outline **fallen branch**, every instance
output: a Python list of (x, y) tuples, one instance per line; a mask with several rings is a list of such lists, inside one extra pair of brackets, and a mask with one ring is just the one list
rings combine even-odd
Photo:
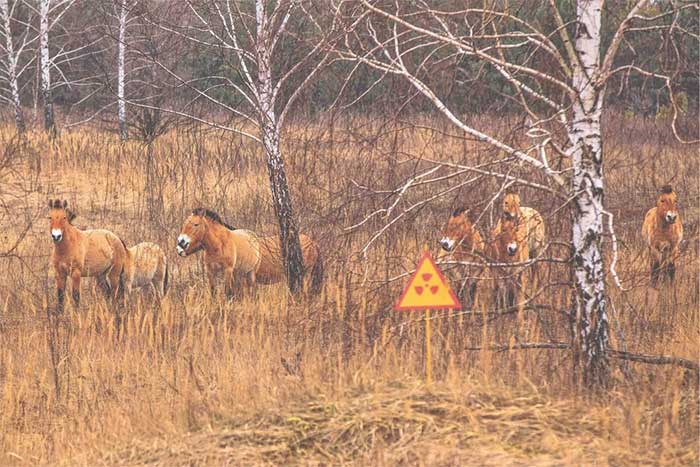
[(651, 355), (635, 354), (627, 352), (610, 349), (607, 352), (614, 358), (650, 364), (662, 365), (667, 364), (677, 365), (696, 372), (700, 372), (700, 365), (697, 361), (693, 361), (675, 356), (655, 356)]
[[(700, 372), (700, 365), (698, 362), (674, 356), (662, 356), (638, 354), (612, 349), (608, 349), (607, 353), (610, 357), (618, 359), (658, 365), (677, 365), (696, 372)], [(506, 345), (498, 345), (486, 347), (470, 347), (464, 349), (467, 351), (482, 351), (480, 350), (499, 352), (514, 350), (543, 349), (571, 349), (570, 345), (566, 343), (556, 342), (523, 343), (510, 346)]]
[(483, 350), (501, 352), (513, 350), (530, 349), (566, 349), (570, 348), (570, 345), (565, 343), (548, 343), (523, 343), (510, 346), (506, 345), (498, 345), (486, 347), (469, 347), (464, 350), (471, 351), (479, 351)]

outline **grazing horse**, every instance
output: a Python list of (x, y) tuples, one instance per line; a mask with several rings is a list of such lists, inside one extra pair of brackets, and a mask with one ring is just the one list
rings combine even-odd
[(167, 290), (169, 277), (168, 271), (167, 258), (162, 250), (158, 245), (148, 242), (143, 242), (129, 248), (128, 249), (130, 259), (129, 266), (126, 270), (126, 289), (130, 295), (133, 289), (149, 286), (161, 300), (164, 297)]
[(652, 286), (655, 287), (662, 273), (672, 282), (675, 277), (675, 264), (679, 256), (679, 246), (683, 238), (683, 226), (676, 205), (676, 194), (670, 185), (665, 185), (661, 190), (655, 206), (646, 213), (642, 229), (642, 235), (649, 248), (650, 257), (651, 279)]
[[(186, 220), (178, 237), (176, 246), (178, 254), (184, 257), (203, 249), (205, 253), (205, 264), (211, 291), (215, 292), (217, 276), (223, 272), (225, 289), (228, 296), (233, 296), (235, 283), (242, 279), (250, 290), (256, 283), (273, 284), (281, 281), (286, 277), (277, 237), (260, 237), (250, 230), (236, 229), (223, 221), (217, 213), (203, 208), (196, 208)], [(319, 292), (323, 279), (323, 263), (318, 245), (308, 235), (300, 234), (300, 240), (305, 270), (311, 272), (311, 291)]]
[(67, 201), (55, 200), (49, 202), (50, 233), (54, 245), (52, 257), (52, 261), (56, 276), (58, 303), (58, 312), (63, 310), (66, 283), (69, 276), (72, 282), (72, 297), (76, 307), (80, 301), (80, 285), (82, 277), (95, 277), (106, 297), (114, 299), (123, 295), (124, 289), (124, 269), (128, 268), (129, 256), (124, 242), (111, 231), (101, 229), (93, 230), (80, 230), (71, 224), (76, 215), (69, 210)]
[[(453, 212), (444, 229), (439, 243), (442, 249), (457, 262), (479, 260), (479, 256), (485, 252), (485, 245), (482, 236), (469, 219), (467, 208), (458, 208)], [(468, 269), (464, 271), (464, 278), (460, 278), (460, 287), (457, 294), (463, 304), (468, 308), (474, 305), (477, 291), (477, 279), (481, 274), (484, 268), (478, 268), (474, 271)]]
[(544, 248), (545, 232), (545, 224), (543, 219), (539, 212), (532, 208), (528, 207), (522, 207), (520, 197), (517, 193), (509, 192), (504, 198), (502, 208), (502, 219), (497, 224), (494, 233), (494, 238), (499, 234), (503, 221), (513, 220), (518, 230), (518, 236), (527, 240), (528, 248), (528, 254), (527, 259), (537, 258), (542, 252)]
[[(491, 241), (487, 247), (487, 256), (499, 263), (521, 263), (530, 259), (529, 243), (524, 230), (520, 228), (518, 224), (514, 218), (505, 218), (493, 229)], [(526, 271), (520, 271), (514, 280), (510, 278), (504, 281), (497, 280), (495, 288), (497, 306), (513, 307), (517, 302), (519, 311), (522, 311), (526, 295), (525, 290), (528, 283)], [(514, 268), (506, 268), (505, 277), (514, 274)], [(518, 298), (516, 303), (516, 295)]]

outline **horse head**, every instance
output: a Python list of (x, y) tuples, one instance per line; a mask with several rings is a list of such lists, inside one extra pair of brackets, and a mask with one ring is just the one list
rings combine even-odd
[(500, 230), (493, 240), (494, 242), (494, 246), (498, 259), (510, 262), (516, 257), (518, 252), (522, 247), (521, 243), (518, 238), (518, 227), (517, 222), (513, 219), (503, 219), (501, 222), (501, 228)]
[(520, 197), (517, 193), (513, 192), (508, 192), (504, 198), (502, 207), (503, 209), (503, 218), (507, 220), (514, 220), (518, 218), (520, 214), (520, 204), (521, 202)]
[(57, 244), (61, 242), (64, 238), (66, 229), (71, 223), (76, 216), (73, 212), (68, 209), (68, 202), (65, 200), (56, 199), (54, 200), (49, 200), (49, 210), (50, 232), (53, 242)]
[(181, 231), (177, 238), (176, 248), (178, 255), (183, 257), (196, 252), (203, 248), (203, 242), (208, 226), (208, 221), (205, 210), (201, 208), (195, 208), (187, 218), (184, 223)]
[(656, 203), (657, 211), (658, 216), (662, 219), (665, 224), (674, 224), (678, 218), (678, 211), (676, 205), (677, 196), (671, 185), (666, 185), (662, 188)]
[(442, 238), (438, 241), (443, 250), (450, 252), (454, 250), (458, 245), (465, 249), (470, 250), (474, 249), (474, 238), (475, 232), (474, 227), (468, 216), (468, 210), (465, 208), (459, 208), (454, 211), (451, 216), (442, 232)]

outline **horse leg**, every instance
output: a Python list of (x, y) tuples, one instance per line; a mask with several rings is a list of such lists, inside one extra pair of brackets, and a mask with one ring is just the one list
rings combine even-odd
[(208, 281), (210, 290), (211, 299), (214, 299), (216, 296), (216, 272), (210, 267), (205, 267)]
[(111, 294), (111, 289), (108, 283), (107, 282), (106, 276), (99, 276), (95, 279), (97, 280), (97, 284), (106, 299), (110, 299), (109, 298)]
[(470, 281), (468, 284), (468, 299), (469, 301), (467, 309), (470, 310), (474, 308), (475, 308), (477, 288), (477, 283), (475, 279), (470, 279)]
[(156, 275), (152, 284), (156, 292), (156, 296), (158, 297), (158, 300), (162, 300), (164, 298), (165, 294), (167, 267), (164, 263), (161, 268), (160, 266), (156, 273)]
[[(124, 293), (123, 289), (124, 285), (122, 280), (123, 268), (123, 264), (118, 264), (115, 262), (110, 270), (106, 273), (106, 278), (109, 288), (106, 292), (106, 297), (114, 304), (118, 298), (123, 297)], [(118, 306), (114, 306), (115, 330), (116, 338), (120, 339), (123, 327), (122, 322), (122, 317)]]
[(528, 294), (527, 292), (529, 283), (528, 272), (529, 271), (525, 270), (520, 273), (517, 283), (519, 287), (518, 286), (517, 301), (518, 319), (520, 324), (521, 332), (524, 328), (524, 318), (525, 302), (528, 298)]
[(255, 296), (256, 288), (256, 275), (255, 271), (251, 271), (246, 277), (247, 287), (247, 292), (250, 297), (254, 297)]
[(123, 297), (124, 293), (124, 287), (122, 282), (121, 277), (123, 273), (123, 265), (115, 263), (107, 274), (108, 281), (110, 286), (110, 298), (113, 300)]
[(78, 269), (74, 269), (71, 271), (72, 295), (72, 299), (75, 307), (78, 308), (80, 301), (80, 295), (81, 275), (81, 271)]
[(67, 278), (67, 274), (61, 272), (57, 272), (56, 278), (57, 294), (57, 308), (56, 312), (60, 314), (63, 312), (64, 306), (65, 289)]
[(224, 272), (224, 286), (225, 294), (228, 299), (232, 299), (234, 296), (234, 280), (233, 267), (227, 267)]
[(660, 272), (660, 263), (654, 260), (652, 260), (651, 265), (651, 287), (656, 288), (658, 283)]

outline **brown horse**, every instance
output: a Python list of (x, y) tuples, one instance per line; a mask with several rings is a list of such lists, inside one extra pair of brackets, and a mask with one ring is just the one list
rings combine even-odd
[(129, 266), (126, 270), (126, 285), (127, 291), (131, 294), (132, 290), (137, 288), (148, 287), (154, 291), (158, 298), (162, 299), (165, 295), (168, 285), (168, 271), (167, 258), (162, 250), (158, 245), (148, 242), (143, 242), (129, 248), (128, 249), (130, 259)]
[[(215, 292), (217, 278), (223, 271), (225, 291), (228, 296), (233, 296), (237, 282), (243, 281), (250, 291), (256, 283), (273, 284), (282, 281), (285, 277), (285, 269), (283, 265), (278, 239), (274, 237), (260, 237), (250, 230), (236, 229), (223, 221), (217, 213), (203, 208), (196, 208), (186, 220), (178, 237), (176, 246), (178, 254), (183, 257), (203, 249), (205, 253), (205, 264), (211, 291)], [(318, 245), (307, 235), (300, 236), (305, 271), (311, 271), (311, 291), (319, 292), (323, 279), (323, 263)]]
[(122, 296), (124, 289), (124, 270), (128, 265), (129, 257), (124, 242), (113, 233), (107, 230), (80, 230), (71, 224), (76, 215), (69, 210), (67, 201), (56, 200), (49, 202), (50, 233), (54, 244), (52, 261), (56, 276), (58, 307), (59, 312), (63, 311), (66, 282), (69, 275), (72, 282), (72, 297), (76, 307), (80, 301), (80, 285), (82, 277), (95, 277), (98, 284), (107, 297), (116, 298)]
[[(468, 217), (468, 210), (464, 208), (458, 208), (453, 212), (442, 233), (442, 238), (438, 241), (441, 247), (450, 258), (458, 262), (475, 262), (480, 261), (480, 257), (485, 251), (485, 244), (481, 235)], [(458, 280), (460, 284), (457, 295), (466, 308), (470, 308), (475, 304), (477, 289), (477, 282), (483, 271), (483, 267), (474, 267), (467, 266), (461, 268)]]
[(662, 188), (657, 200), (656, 205), (647, 212), (643, 223), (642, 232), (643, 237), (648, 246), (650, 257), (651, 281), (653, 288), (657, 285), (660, 275), (664, 275), (672, 282), (675, 278), (675, 264), (679, 257), (679, 246), (683, 238), (683, 226), (676, 205), (677, 195), (669, 184)]
[(527, 259), (532, 259), (537, 257), (543, 252), (545, 243), (545, 224), (543, 219), (539, 212), (532, 208), (521, 206), (521, 200), (519, 195), (514, 192), (508, 192), (503, 200), (502, 207), (502, 220), (499, 221), (495, 229), (495, 235), (498, 235), (501, 225), (504, 220), (513, 220), (519, 231), (518, 236), (527, 240), (528, 246), (528, 254)]
[[(529, 243), (524, 230), (520, 228), (515, 218), (503, 218), (493, 231), (491, 237), (491, 241), (487, 248), (487, 256), (498, 263), (507, 264), (527, 262), (530, 258)], [(496, 281), (495, 288), (496, 302), (499, 307), (504, 306), (510, 308), (517, 304), (519, 311), (522, 311), (526, 297), (526, 287), (528, 286), (527, 271), (515, 272), (515, 267), (494, 266), (503, 270), (502, 278)]]

